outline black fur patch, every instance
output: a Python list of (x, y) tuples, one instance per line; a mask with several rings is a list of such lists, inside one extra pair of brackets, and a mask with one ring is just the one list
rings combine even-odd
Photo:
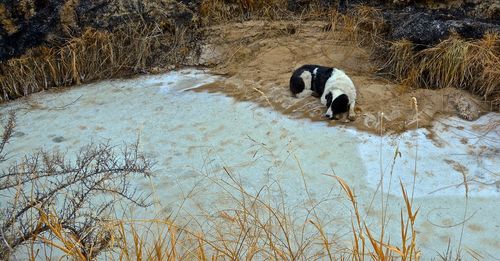
[[(347, 95), (345, 94), (341, 94), (343, 95), (340, 95), (331, 103), (331, 107), (333, 115), (337, 115), (338, 114), (347, 112), (349, 109), (349, 99)], [(331, 95), (331, 93), (328, 94)]]
[(327, 102), (326, 106), (327, 108), (331, 106), (333, 97), (332, 93), (328, 93), (325, 97)]
[(330, 67), (317, 66), (317, 71), (315, 75), (313, 73), (313, 78), (312, 85), (311, 89), (320, 96), (324, 93), (325, 85), (328, 80), (331, 76), (334, 69)]
[(302, 78), (300, 77), (295, 76), (295, 72), (294, 74), (290, 79), (290, 89), (293, 95), (295, 96), (296, 94), (301, 92), (304, 91), (305, 87), (305, 85)]

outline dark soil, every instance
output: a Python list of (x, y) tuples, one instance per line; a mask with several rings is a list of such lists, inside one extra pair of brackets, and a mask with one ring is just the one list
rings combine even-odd
[(69, 39), (81, 35), (85, 28), (91, 27), (96, 29), (112, 31), (127, 26), (135, 26), (147, 24), (157, 24), (163, 32), (174, 35), (177, 30), (197, 27), (199, 1), (173, 0), (168, 1), (162, 0), (140, 1), (104, 0), (24, 0), (20, 1), (8, 0), (1, 0), (0, 5), (0, 62), (22, 55), (30, 48), (42, 45), (55, 46), (63, 44)]
[(62, 6), (64, 1), (63, 0), (41, 1), (33, 1), (28, 10), (20, 6), (23, 1), (11, 0), (4, 0), (0, 7), (4, 12), (0, 11), (0, 61), (21, 55), (28, 49), (39, 45), (46, 42), (46, 36), (56, 28), (59, 21), (57, 14)]

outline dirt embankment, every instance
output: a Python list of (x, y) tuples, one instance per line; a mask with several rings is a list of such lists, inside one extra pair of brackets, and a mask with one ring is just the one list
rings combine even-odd
[[(0, 3), (0, 62), (22, 55), (31, 48), (40, 46), (57, 47), (65, 44), (75, 38), (79, 37), (89, 29), (111, 32), (128, 27), (139, 27), (143, 29), (153, 24), (157, 27), (157, 34), (165, 34), (175, 37), (176, 33), (186, 28), (198, 27), (199, 16), (198, 15), (199, 1), (155, 0), (146, 1), (126, 0), (46, 0), (42, 1), (34, 0), (5, 0)], [(191, 30), (189, 34), (195, 41), (196, 37), (195, 30)]]
[[(377, 133), (400, 132), (414, 128), (431, 126), (433, 119), (442, 115), (454, 115), (458, 113), (462, 118), (475, 119), (482, 113), (479, 100), (468, 93), (454, 88), (447, 88), (438, 90), (422, 89), (414, 89), (395, 84), (376, 76), (376, 67), (370, 58), (369, 51), (357, 46), (351, 41), (345, 40), (341, 33), (326, 30), (328, 23), (320, 21), (311, 21), (303, 23), (288, 22), (249, 21), (209, 27), (206, 32), (207, 43), (203, 46), (200, 58), (200, 64), (213, 66), (212, 72), (228, 76), (225, 80), (206, 86), (200, 90), (225, 93), (240, 100), (252, 100), (296, 118), (308, 118), (314, 121), (327, 121), (323, 116), (325, 109), (315, 97), (300, 99), (291, 97), (288, 87), (289, 78), (293, 70), (303, 64), (320, 64), (343, 69), (353, 80), (357, 88), (358, 96), (356, 103), (357, 120), (346, 125)], [(329, 125), (344, 124), (336, 121), (329, 121)], [(416, 98), (418, 109), (412, 103), (412, 97)]]
[[(126, 0), (5, 0), (0, 3), (0, 62), (22, 55), (31, 48), (41, 46), (54, 47), (65, 43), (75, 37), (79, 37), (89, 28), (108, 31), (112, 31), (125, 27), (144, 26), (144, 24), (155, 24), (162, 33), (174, 33), (183, 28), (193, 29), (216, 22), (232, 20), (245, 20), (258, 18), (273, 19), (287, 19), (311, 15), (324, 17), (334, 9), (346, 14), (358, 5), (372, 6), (380, 10), (387, 24), (388, 37), (392, 40), (407, 39), (419, 44), (432, 44), (449, 36), (451, 32), (456, 32), (467, 38), (479, 38), (487, 31), (500, 32), (500, 4), (495, 0), (457, 0), (435, 1), (405, 0), (333, 0), (169, 0), (152, 0), (148, 1)], [(188, 35), (197, 35), (197, 30), (189, 30)], [(198, 37), (193, 37), (193, 41), (198, 41)]]
[[(406, 1), (360, 0), (349, 1), (303, 0), (242, 1), (228, 0), (163, 0), (141, 1), (113, 0), (76, 0), (20, 1), (6, 0), (0, 4), (0, 100), (7, 100), (50, 88), (146, 72), (157, 72), (177, 66), (203, 66), (211, 68), (213, 72), (229, 76), (226, 80), (205, 88), (226, 93), (242, 100), (252, 100), (292, 116), (321, 120), (324, 109), (316, 98), (293, 99), (288, 92), (288, 78), (295, 68), (306, 63), (322, 64), (343, 69), (352, 77), (358, 89), (357, 111), (359, 116), (351, 125), (374, 132), (389, 131), (399, 132), (417, 126), (429, 126), (435, 117), (445, 114), (457, 114), (466, 119), (476, 119), (487, 107), (481, 108), (481, 99), (500, 100), (498, 51), (485, 53), (487, 63), (478, 60), (466, 66), (467, 59), (480, 51), (468, 52), (468, 45), (458, 46), (457, 53), (464, 54), (461, 59), (454, 59), (454, 53), (446, 53), (453, 58), (444, 62), (416, 53), (422, 49), (427, 49), (455, 34), (465, 38), (480, 38), (489, 32), (497, 32), (484, 43), (491, 49), (497, 48), (500, 30), (499, 7), (495, 0), (479, 1), (472, 0), (428, 1)], [(365, 25), (367, 31), (380, 30), (376, 35), (383, 42), (391, 41), (381, 53), (387, 57), (398, 42), (403, 41), (402, 55), (410, 58), (407, 62), (400, 59), (373, 61), (373, 51), (359, 47), (362, 39), (346, 39), (342, 32), (331, 30), (332, 21), (345, 14), (352, 16), (343, 22), (343, 26), (354, 30)], [(412, 78), (412, 84), (402, 87), (377, 76), (376, 72), (381, 66), (380, 61), (387, 64), (388, 72), (397, 83)], [(482, 95), (480, 100), (461, 90), (443, 87), (463, 88)], [(462, 75), (448, 78), (448, 70), (461, 70)], [(418, 87), (445, 88), (440, 90), (417, 89)], [(353, 16), (358, 21), (352, 25), (348, 23)], [(411, 97), (415, 98), (419, 107), (415, 108)], [(419, 65), (429, 65), (430, 70)], [(364, 4), (357, 10), (356, 4)], [(478, 45), (474, 49), (484, 48)]]

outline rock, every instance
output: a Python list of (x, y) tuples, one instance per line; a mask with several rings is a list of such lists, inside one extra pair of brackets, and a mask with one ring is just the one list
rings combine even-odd
[(225, 52), (224, 48), (220, 45), (208, 44), (201, 46), (201, 50), (198, 61), (194, 64), (197, 65), (210, 66), (218, 64), (222, 62), (225, 56), (224, 57)]
[(431, 11), (417, 10), (414, 8), (407, 8), (401, 12), (392, 10), (384, 12), (384, 18), (390, 25), (389, 39), (393, 40), (406, 39), (421, 45), (432, 45), (437, 43), (442, 40), (446, 39), (451, 33), (455, 32), (465, 38), (474, 39), (481, 38), (487, 31), (500, 32), (500, 25), (498, 24), (483, 22), (469, 18), (459, 17), (456, 15), (439, 11)]
[(478, 119), (480, 115), (481, 109), (479, 105), (474, 101), (474, 99), (469, 96), (462, 94), (458, 93), (452, 96), (450, 101), (456, 110), (457, 115), (461, 118), (466, 120), (471, 121)]

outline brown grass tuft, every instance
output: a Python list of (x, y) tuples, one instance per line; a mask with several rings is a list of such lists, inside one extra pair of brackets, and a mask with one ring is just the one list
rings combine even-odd
[(416, 88), (430, 88), (434, 89), (450, 87), (468, 90), (475, 94), (480, 96), (486, 101), (491, 101), (493, 110), (500, 110), (500, 35), (496, 33), (486, 33), (482, 39), (472, 40), (463, 39), (455, 34), (435, 45), (419, 51), (412, 42), (404, 39), (393, 41), (386, 40), (385, 33), (387, 29), (380, 11), (376, 8), (363, 5), (359, 5), (354, 7), (345, 14), (333, 10), (330, 15), (331, 29), (340, 31), (335, 35), (342, 40), (351, 41), (371, 50), (372, 56), (379, 64), (379, 73), (386, 75), (405, 86)]
[(203, 0), (201, 4), (200, 11), (201, 16), (203, 19), (204, 23), (209, 24), (219, 23), (236, 19), (243, 19), (251, 17), (258, 17), (261, 19), (279, 19), (284, 17), (288, 12), (286, 8), (287, 4), (287, 0), (270, 0), (272, 1), (264, 0)]
[(116, 32), (99, 31), (92, 29), (87, 29), (81, 36), (73, 38), (63, 46), (54, 48), (40, 47), (29, 50), (24, 56), (0, 64), (0, 101), (11, 99), (54, 87), (73, 85), (101, 79), (106, 79), (139, 73), (156, 64), (167, 63), (173, 64), (181, 62), (188, 54), (183, 52), (187, 44), (187, 37), (184, 30), (178, 30), (172, 35), (164, 32), (155, 25), (137, 25), (133, 26), (127, 26)]
[(491, 101), (495, 104), (500, 104), (500, 35), (491, 33), (478, 40), (466, 40), (454, 35), (434, 46), (420, 51), (414, 51), (413, 46), (410, 41), (404, 40), (390, 42), (386, 52), (381, 53), (376, 56), (385, 62), (380, 68), (381, 72), (389, 74), (394, 79), (408, 86), (433, 89), (451, 87), (468, 90), (480, 96), (487, 101)]
[(389, 46), (388, 55), (386, 59), (386, 64), (384, 64), (384, 67), (389, 74), (399, 82), (405, 82), (406, 77), (409, 75), (413, 75), (415, 71), (414, 68), (414, 58), (413, 45), (410, 41), (406, 40), (400, 40), (394, 42)]
[(345, 13), (341, 13), (336, 10), (332, 10), (330, 14), (330, 21), (332, 32), (339, 31), (335, 35), (339, 40), (350, 41), (360, 46), (371, 47), (378, 45), (381, 40), (382, 42), (382, 35), (386, 28), (382, 15), (379, 9), (365, 5), (356, 5)]
[(262, 20), (278, 20), (282, 19), (287, 20), (318, 19), (324, 19), (329, 16), (330, 10), (327, 9), (324, 1), (318, 0), (308, 1), (307, 4), (301, 2), (301, 12), (293, 12), (288, 9), (288, 0), (203, 0), (201, 4), (200, 14), (205, 25), (217, 24), (222, 22), (247, 20), (251, 19)]

